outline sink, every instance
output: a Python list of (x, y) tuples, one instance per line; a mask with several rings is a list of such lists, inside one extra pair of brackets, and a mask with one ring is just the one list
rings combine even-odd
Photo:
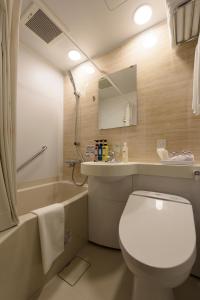
[(81, 173), (88, 176), (88, 208), (89, 230), (89, 240), (97, 244), (113, 248), (120, 249), (119, 245), (118, 226), (120, 218), (126, 204), (128, 197), (133, 192), (132, 179), (132, 175), (137, 173), (138, 163), (130, 162), (126, 163), (108, 162), (85, 162), (81, 164)]
[(81, 173), (88, 176), (88, 208), (89, 230), (89, 240), (97, 244), (113, 248), (119, 248), (118, 224), (119, 224), (120, 218), (126, 204), (127, 199), (134, 189), (133, 182), (133, 175), (161, 176), (183, 178), (194, 178), (194, 171), (200, 172), (200, 165), (188, 166), (171, 166), (158, 163), (131, 162), (125, 163), (89, 162), (85, 162), (81, 164)]
[(118, 226), (120, 218), (126, 204), (127, 199), (133, 190), (132, 175), (137, 172), (137, 164), (133, 162), (128, 163), (100, 162), (85, 162), (81, 164), (81, 173), (88, 176), (88, 208), (89, 230), (89, 240), (97, 244), (113, 248), (120, 249), (119, 245)]
[(100, 176), (104, 177), (127, 176), (132, 175), (137, 173), (138, 165), (137, 163), (133, 162), (129, 162), (125, 163), (121, 162), (85, 162), (81, 164), (81, 173), (88, 176)]

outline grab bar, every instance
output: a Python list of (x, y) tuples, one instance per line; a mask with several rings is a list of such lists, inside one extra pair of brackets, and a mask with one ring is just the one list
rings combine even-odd
[(41, 147), (43, 148), (29, 159), (26, 161), (21, 165), (17, 168), (17, 172), (18, 172), (28, 165), (29, 164), (38, 157), (45, 151), (47, 150), (47, 146), (45, 145)]

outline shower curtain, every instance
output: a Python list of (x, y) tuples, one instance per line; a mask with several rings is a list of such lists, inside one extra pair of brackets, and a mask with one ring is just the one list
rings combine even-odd
[(16, 131), (15, 133), (16, 121), (16, 97), (17, 75), (17, 60), (20, 12), (21, 4), (21, 0), (0, 0), (0, 76), (0, 231), (10, 228), (18, 223), (18, 219), (15, 207), (16, 199), (16, 167), (15, 158), (16, 154), (15, 145)]

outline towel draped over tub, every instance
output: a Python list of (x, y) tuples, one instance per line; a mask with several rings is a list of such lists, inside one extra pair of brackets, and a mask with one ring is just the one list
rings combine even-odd
[(44, 273), (47, 273), (50, 268), (55, 260), (64, 250), (64, 234), (65, 220), (64, 207), (62, 203), (57, 203), (52, 205), (48, 206), (32, 211), (33, 214), (37, 215), (38, 219), (39, 230), (41, 246), (41, 250), (43, 267)]

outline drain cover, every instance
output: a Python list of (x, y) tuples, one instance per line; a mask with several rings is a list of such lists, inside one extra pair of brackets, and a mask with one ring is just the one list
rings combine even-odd
[(59, 277), (71, 286), (74, 286), (88, 269), (90, 267), (90, 263), (89, 263), (80, 257), (75, 257), (71, 262), (71, 263), (64, 268), (58, 275)]

